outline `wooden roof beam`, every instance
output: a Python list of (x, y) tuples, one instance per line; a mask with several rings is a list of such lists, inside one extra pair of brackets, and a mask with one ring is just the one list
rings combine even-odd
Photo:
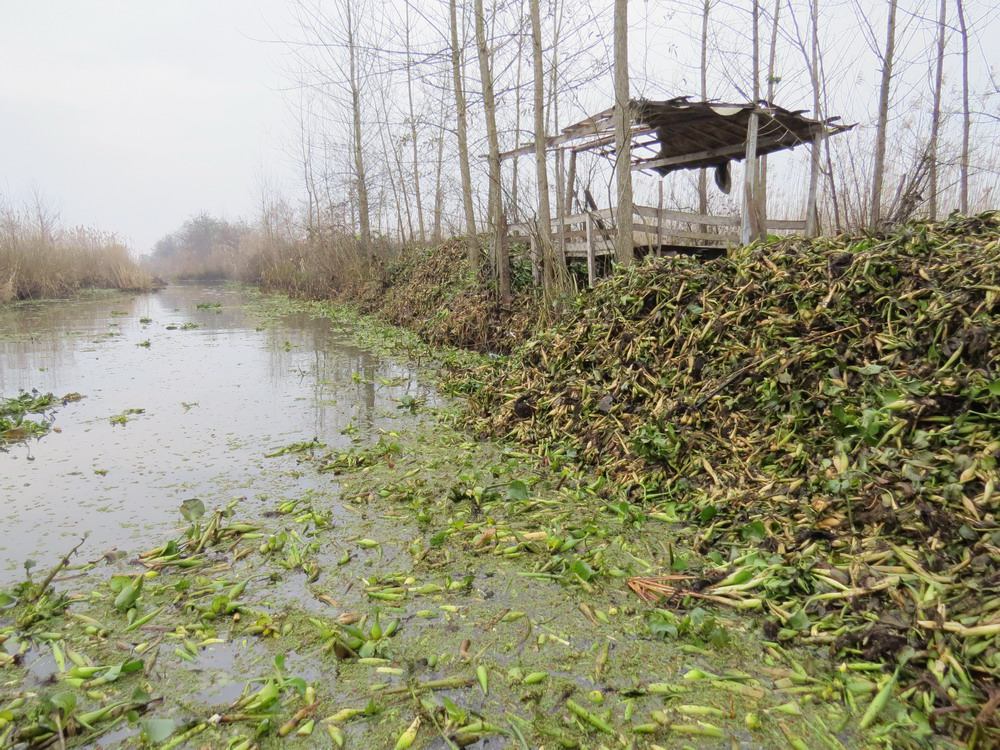
[[(697, 164), (717, 157), (731, 159), (745, 153), (746, 146), (745, 143), (669, 157), (637, 161), (633, 163), (631, 169), (637, 171), (662, 167), (680, 166), (690, 163)], [(758, 141), (758, 154), (763, 149), (774, 147), (787, 148), (792, 148), (800, 143), (789, 143), (781, 137)]]

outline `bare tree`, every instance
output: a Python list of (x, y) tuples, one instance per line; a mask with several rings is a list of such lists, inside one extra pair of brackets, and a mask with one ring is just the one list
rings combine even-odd
[(371, 248), (370, 220), (362, 138), (362, 127), (360, 89), (357, 60), (357, 47), (355, 18), (352, 14), (353, 0), (344, 2), (349, 60), (349, 82), (352, 106), (353, 140), (355, 179), (359, 207), (360, 235), (363, 251), (367, 255)]
[(932, 221), (937, 220), (938, 208), (938, 159), (939, 135), (941, 116), (941, 103), (946, 35), (947, 7), (947, 0), (940, 0), (935, 78), (930, 140), (928, 145), (929, 163), (929, 214)]
[[(708, 67), (707, 63), (708, 45), (709, 17), (712, 4), (711, 0), (704, 0), (702, 8), (701, 27), (700, 89), (701, 100), (707, 101), (708, 95)], [(699, 214), (708, 214), (707, 176), (707, 172), (703, 167), (699, 172), (698, 188), (699, 204)], [(700, 231), (706, 231), (704, 224)]]
[(616, 156), (615, 169), (617, 181), (617, 229), (616, 258), (618, 263), (627, 266), (634, 262), (633, 241), (633, 202), (631, 172), (631, 112), (628, 63), (628, 33), (627, 0), (614, 0), (614, 52), (615, 134)]
[[(523, 2), (518, 1), (517, 47), (516, 54), (514, 94), (514, 149), (520, 149), (521, 141), (522, 65), (523, 56), (524, 34), (522, 33), (524, 24), (524, 15)], [(512, 159), (511, 194), (510, 205), (516, 221), (520, 221), (521, 213), (518, 199), (519, 179), (519, 158), (516, 154)]]
[(435, 196), (433, 214), (433, 221), (432, 240), (439, 243), (442, 238), (442, 221), (444, 194), (442, 182), (442, 178), (444, 147), (444, 137), (447, 111), (445, 103), (445, 93), (447, 86), (443, 85), (441, 89), (440, 110), (440, 126), (437, 141), (435, 172)]
[(413, 71), (414, 65), (411, 55), (411, 38), (410, 5), (409, 0), (406, 1), (405, 7), (406, 82), (409, 114), (410, 136), (412, 151), (413, 187), (419, 231), (419, 239), (422, 244), (426, 240), (420, 183), (420, 163), (419, 156), (417, 118), (415, 113), (413, 91)]
[(752, 97), (754, 106), (757, 106), (760, 96), (760, 36), (759, 31), (760, 9), (759, 0), (753, 0), (752, 7), (752, 75), (753, 79), (752, 84)]
[(969, 210), (969, 199), (968, 195), (969, 179), (969, 149), (971, 124), (969, 98), (969, 77), (968, 72), (969, 42), (968, 31), (963, 0), (956, 0), (956, 5), (962, 44), (962, 142), (960, 164), (960, 201), (959, 208), (962, 214), (967, 214)]
[[(776, 79), (776, 56), (781, 4), (781, 0), (775, 0), (772, 20), (771, 35), (770, 39), (765, 98), (769, 104), (773, 102)], [(766, 154), (760, 159), (759, 180), (759, 187), (761, 195), (761, 201), (762, 217), (766, 219), (767, 213), (767, 180), (768, 158)]]
[(477, 277), (479, 270), (479, 249), (476, 228), (468, 147), (466, 103), (463, 83), (461, 49), (459, 41), (456, 0), (449, 0), (451, 59), (453, 82), (456, 106), (456, 120), (463, 199), (466, 227), (468, 238), (468, 258), (471, 272)]
[(549, 199), (549, 185), (548, 181), (545, 125), (544, 72), (542, 50), (542, 39), (539, 0), (528, 0), (531, 20), (534, 85), (534, 132), (537, 190), (538, 194), (537, 229), (538, 252), (541, 256), (543, 283), (546, 289), (551, 289), (554, 283), (553, 255), (551, 237), (551, 213)]
[(486, 37), (483, 0), (475, 0), (475, 28), (489, 152), (489, 204), (492, 214), (490, 218), (493, 235), (493, 244), (499, 295), (505, 304), (510, 301), (510, 272), (506, 241), (506, 227), (501, 190), (501, 168), (499, 142), (496, 119), (496, 106), (493, 77)]
[[(810, 172), (806, 211), (806, 236), (813, 237), (819, 233), (819, 221), (817, 197), (822, 155), (821, 149), (823, 137), (817, 133), (810, 147)], [(810, 17), (811, 37), (809, 63), (809, 70), (813, 94), (813, 116), (818, 120), (822, 121), (820, 100), (821, 90), (819, 66), (819, 0), (812, 0), (810, 7)]]
[(895, 39), (897, 0), (889, 0), (889, 10), (886, 31), (886, 46), (883, 54), (875, 148), (875, 160), (873, 168), (870, 213), (870, 227), (877, 228), (881, 221), (881, 201), (884, 178), (885, 156), (888, 119), (895, 47)]

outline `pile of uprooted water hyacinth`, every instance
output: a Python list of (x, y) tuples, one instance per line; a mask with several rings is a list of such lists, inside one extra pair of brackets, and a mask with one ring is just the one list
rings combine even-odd
[(823, 644), (839, 662), (866, 661), (882, 672), (878, 697), (913, 738), (943, 732), (981, 746), (1000, 741), (996, 712), (1000, 697), (1000, 525), (997, 520), (1000, 446), (1000, 211), (935, 223), (913, 223), (884, 236), (786, 239), (754, 245), (712, 262), (667, 257), (621, 272), (577, 299), (576, 308), (553, 328), (540, 333), (507, 360), (474, 374), (470, 386), (482, 429), (550, 450), (567, 451), (645, 496), (652, 512), (677, 518), (677, 539), (701, 553), (705, 568), (697, 579), (651, 577), (631, 582), (643, 598), (666, 596), (678, 607), (698, 598), (764, 611), (770, 637)]

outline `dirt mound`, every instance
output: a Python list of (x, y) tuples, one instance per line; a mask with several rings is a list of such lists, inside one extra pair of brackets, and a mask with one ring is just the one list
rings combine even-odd
[(742, 606), (763, 608), (774, 639), (800, 638), (829, 647), (837, 659), (899, 662), (901, 701), (893, 704), (918, 737), (936, 723), (963, 737), (996, 737), (995, 717), (981, 711), (1000, 672), (1000, 529), (997, 522), (1000, 445), (1000, 212), (935, 224), (917, 223), (885, 236), (782, 240), (745, 249), (707, 264), (684, 258), (661, 259), (619, 273), (578, 299), (579, 310), (523, 346), (508, 361), (476, 373), (474, 400), (483, 430), (546, 448), (564, 450), (634, 488), (654, 512), (672, 519), (706, 566), (739, 571), (729, 593)]

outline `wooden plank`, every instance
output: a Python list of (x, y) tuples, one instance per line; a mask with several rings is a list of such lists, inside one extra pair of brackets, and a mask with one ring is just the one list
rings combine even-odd
[[(615, 136), (613, 132), (571, 148), (573, 154), (583, 151), (587, 151), (611, 144), (615, 142)], [(630, 137), (633, 138), (657, 132), (657, 127), (633, 127)]]
[(732, 227), (739, 226), (741, 218), (734, 216), (724, 216), (701, 214), (676, 210), (664, 209), (658, 213), (653, 207), (637, 206), (634, 211), (643, 217), (655, 219), (659, 218), (665, 221)]
[[(718, 233), (678, 230), (665, 228), (662, 233), (662, 244), (685, 244), (683, 243), (670, 243), (671, 239), (703, 240), (723, 244), (737, 240), (739, 236), (737, 232), (728, 232)], [(655, 225), (640, 224), (634, 226), (635, 233), (644, 235), (652, 240), (657, 237), (657, 229)]]
[(586, 251), (588, 274), (588, 286), (593, 287), (596, 280), (596, 259), (593, 232), (593, 219), (588, 215), (586, 219)]
[[(735, 216), (727, 216), (713, 215), (669, 209), (658, 210), (652, 207), (636, 205), (633, 212), (641, 217), (655, 220), (660, 219), (665, 222), (672, 222), (727, 227), (736, 227), (740, 225), (740, 218)], [(564, 227), (583, 226), (589, 217), (599, 218), (608, 222), (613, 222), (613, 211), (609, 209), (568, 215), (563, 222)], [(804, 220), (768, 220), (768, 228), (793, 230), (805, 228)], [(533, 227), (527, 223), (521, 222), (509, 225), (508, 234), (530, 236)], [(555, 218), (551, 224), (553, 232), (558, 231), (559, 221)]]
[[(710, 149), (676, 156), (657, 159), (639, 161), (632, 164), (631, 169), (637, 171), (659, 167), (664, 167), (682, 165), (720, 157), (733, 158), (746, 151), (744, 144)], [(756, 146), (755, 151), (776, 146), (793, 147), (785, 143), (784, 136), (760, 141)]]
[[(546, 138), (545, 143), (546, 149), (550, 149), (581, 137), (592, 135), (598, 135), (606, 129), (606, 120), (614, 110), (611, 108), (589, 118), (575, 125), (566, 128), (558, 135)], [(534, 154), (536, 144), (530, 143), (519, 148), (503, 152), (499, 155), (501, 161), (517, 156)]]
[(768, 230), (793, 230), (804, 231), (807, 227), (807, 222), (804, 220), (778, 220), (766, 219), (766, 225)]

